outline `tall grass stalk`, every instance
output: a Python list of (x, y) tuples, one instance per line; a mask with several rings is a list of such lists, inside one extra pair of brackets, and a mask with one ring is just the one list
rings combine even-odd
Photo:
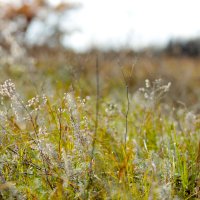
[(127, 143), (128, 131), (128, 121), (130, 106), (129, 91), (129, 86), (133, 73), (134, 65), (133, 63), (130, 74), (128, 75), (126, 72), (125, 73), (121, 67), (121, 70), (123, 77), (124, 82), (126, 90), (126, 98), (127, 104), (126, 108), (125, 121), (125, 127), (124, 142), (125, 152), (126, 150)]
[(90, 161), (89, 166), (88, 177), (87, 194), (87, 198), (89, 194), (90, 185), (92, 184), (93, 165), (94, 159), (95, 146), (96, 144), (98, 130), (99, 116), (99, 107), (100, 91), (99, 74), (99, 59), (97, 55), (96, 58), (96, 107), (95, 118), (95, 122), (94, 133), (92, 143), (92, 147)]
[(62, 110), (60, 107), (58, 112), (60, 112), (56, 115), (58, 115), (59, 129), (59, 141), (58, 148), (59, 156), (59, 160), (61, 160), (61, 150), (62, 146), (61, 148), (62, 136)]

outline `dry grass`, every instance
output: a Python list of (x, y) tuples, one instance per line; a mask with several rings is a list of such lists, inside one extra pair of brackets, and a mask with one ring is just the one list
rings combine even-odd
[[(7, 199), (149, 199), (199, 199), (199, 133), (200, 129), (199, 114), (199, 88), (200, 60), (188, 58), (175, 58), (163, 56), (157, 57), (149, 54), (143, 55), (134, 55), (129, 52), (113, 53), (99, 53), (99, 86), (97, 87), (95, 80), (95, 61), (97, 52), (81, 55), (69, 52), (57, 55), (53, 54), (47, 58), (39, 53), (35, 59), (35, 63), (31, 65), (10, 64), (10, 65), (1, 64), (1, 80), (0, 93), (1, 97), (0, 116), (0, 199)], [(128, 83), (127, 91), (119, 65), (128, 73), (134, 64), (133, 75)], [(98, 100), (98, 112), (94, 111)], [(99, 91), (97, 99), (96, 87)], [(123, 140), (126, 134), (126, 141)], [(13, 80), (5, 82), (9, 79)], [(92, 169), (88, 166), (92, 165)]]

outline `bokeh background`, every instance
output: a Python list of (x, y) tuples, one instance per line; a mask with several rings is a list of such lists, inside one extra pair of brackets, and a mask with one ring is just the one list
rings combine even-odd
[[(125, 68), (128, 70), (134, 66), (134, 73), (130, 84), (133, 91), (140, 87), (146, 78), (153, 80), (157, 78), (161, 78), (172, 83), (170, 99), (174, 102), (182, 102), (188, 106), (195, 106), (199, 103), (200, 64), (199, 60), (200, 48), (200, 41), (199, 37), (200, 31), (198, 20), (200, 16), (198, 9), (200, 3), (196, 0), (186, 1), (175, 0), (165, 1), (151, 0), (153, 1), (141, 0), (110, 1), (74, 0), (65, 1), (59, 0), (55, 1), (51, 0), (8, 0), (0, 1), (0, 30), (0, 49), (1, 81), (10, 78), (16, 79), (20, 77), (19, 85), (27, 82), (26, 86), (30, 93), (32, 89), (28, 89), (30, 84), (36, 84), (37, 86), (46, 85), (54, 87), (55, 83), (59, 85), (65, 84), (68, 89), (72, 84), (85, 94), (93, 92), (94, 74), (96, 56), (98, 56), (101, 68), (102, 93), (109, 94), (111, 90), (123, 88), (122, 74), (120, 68)], [(48, 83), (53, 81), (53, 85)]]

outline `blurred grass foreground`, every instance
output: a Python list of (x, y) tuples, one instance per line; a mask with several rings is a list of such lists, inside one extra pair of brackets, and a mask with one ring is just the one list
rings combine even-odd
[(200, 199), (200, 135), (200, 87), (200, 60), (198, 48), (192, 48), (190, 43), (184, 43), (172, 42), (163, 50), (147, 49), (138, 53), (128, 49), (103, 52), (95, 49), (84, 53), (78, 53), (63, 48), (60, 43), (60, 39), (64, 33), (59, 28), (54, 26), (50, 34), (36, 44), (29, 44), (26, 40), (26, 35), (32, 23), (36, 20), (45, 24), (44, 13), (51, 13), (60, 14), (74, 8), (74, 5), (62, 4), (53, 7), (45, 1), (38, 0), (29, 4), (24, 1), (21, 5), (7, 4), (0, 4), (0, 25), (1, 29), (0, 38), (0, 161), (0, 199), (32, 199), (127, 199), (161, 200), (176, 199)]

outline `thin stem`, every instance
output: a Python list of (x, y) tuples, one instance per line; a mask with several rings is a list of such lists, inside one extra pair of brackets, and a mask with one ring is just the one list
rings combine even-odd
[(61, 159), (61, 147), (62, 133), (62, 111), (60, 107), (59, 112), (58, 118), (59, 122), (59, 159)]
[(129, 83), (131, 78), (132, 72), (132, 70), (130, 76), (131, 77), (127, 77), (124, 73), (122, 69), (122, 73), (124, 81), (126, 88), (126, 93), (127, 107), (125, 117), (125, 130), (124, 141), (125, 151), (126, 149), (127, 144), (128, 128), (128, 118), (130, 106), (129, 93)]
[(99, 98), (100, 94), (99, 83), (99, 69), (98, 56), (96, 59), (96, 114), (95, 125), (94, 138), (93, 136), (92, 150), (91, 157), (93, 161), (95, 146), (97, 135), (98, 126), (99, 116)]
[(125, 151), (126, 149), (127, 140), (128, 130), (128, 118), (130, 105), (129, 94), (129, 87), (127, 83), (126, 85), (126, 94), (127, 104), (127, 108), (125, 118), (126, 123), (125, 138), (124, 137), (125, 145)]
[(91, 157), (89, 167), (88, 178), (89, 176), (88, 183), (86, 190), (87, 188), (87, 197), (88, 199), (88, 194), (90, 186), (92, 182), (93, 163), (94, 158), (94, 154), (96, 142), (98, 130), (99, 116), (99, 104), (100, 92), (99, 75), (99, 64), (98, 55), (96, 58), (96, 109), (95, 122), (95, 126), (93, 138), (92, 144)]

